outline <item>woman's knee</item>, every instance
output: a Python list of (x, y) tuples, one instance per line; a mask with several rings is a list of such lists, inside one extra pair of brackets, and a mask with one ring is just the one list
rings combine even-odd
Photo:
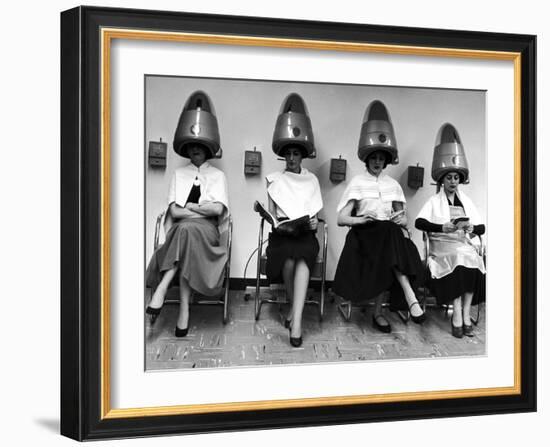
[(284, 268), (287, 269), (294, 269), (296, 263), (294, 258), (286, 258), (284, 262)]
[(303, 272), (307, 272), (308, 276), (310, 271), (305, 259), (301, 258), (297, 260), (296, 259), (295, 270)]

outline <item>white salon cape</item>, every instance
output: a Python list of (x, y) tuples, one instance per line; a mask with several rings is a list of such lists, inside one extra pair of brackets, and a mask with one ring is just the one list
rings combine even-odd
[[(227, 230), (229, 221), (229, 210), (228, 189), (225, 174), (220, 170), (213, 166), (206, 160), (199, 168), (191, 163), (176, 169), (171, 179), (167, 204), (168, 208), (172, 202), (184, 208), (194, 183), (200, 185), (201, 194), (198, 205), (210, 202), (218, 202), (224, 205), (224, 211), (218, 218), (218, 228), (220, 236)], [(168, 211), (165, 215), (164, 229), (166, 234), (173, 222), (170, 214)]]
[[(429, 233), (429, 245), (428, 266), (433, 278), (438, 279), (452, 273), (457, 266), (478, 269), (481, 273), (485, 273), (485, 265), (477, 250), (479, 243), (477, 238), (473, 239), (461, 229), (452, 233)], [(457, 190), (456, 193), (463, 206), (463, 211), (460, 207), (450, 206), (445, 192), (442, 188), (439, 193), (431, 197), (423, 207), (417, 217), (425, 219), (432, 223), (441, 225), (448, 222), (453, 218), (464, 216), (468, 217), (471, 224), (478, 225), (483, 223), (476, 208), (471, 200), (464, 192)]]
[(277, 208), (277, 217), (286, 217), (293, 219), (308, 215), (311, 217), (315, 216), (322, 208), (323, 204), (320, 187), (317, 177), (306, 169), (301, 167), (301, 173), (293, 173), (285, 170), (272, 173), (266, 176), (267, 184), (268, 182), (267, 191), (268, 195), (275, 204)]
[(395, 180), (382, 172), (378, 177), (371, 174), (367, 171), (354, 177), (353, 177), (343, 194), (337, 206), (337, 212), (339, 212), (352, 200), (356, 201), (355, 208), (357, 217), (363, 215), (367, 212), (374, 212), (378, 220), (389, 220), (392, 213), (392, 202), (400, 202), (405, 204), (406, 200), (402, 189), (399, 183)]

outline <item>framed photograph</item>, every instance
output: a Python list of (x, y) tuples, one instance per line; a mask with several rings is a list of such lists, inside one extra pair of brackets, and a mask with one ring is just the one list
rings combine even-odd
[(536, 195), (535, 36), (119, 9), (80, 7), (61, 13), (62, 346), (61, 434), (80, 440), (536, 411)]

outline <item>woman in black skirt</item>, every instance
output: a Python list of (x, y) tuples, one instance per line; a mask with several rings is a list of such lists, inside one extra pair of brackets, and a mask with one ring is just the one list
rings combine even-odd
[(315, 158), (311, 124), (302, 98), (296, 94), (291, 94), (285, 100), (275, 128), (273, 140), (273, 151), (279, 156), (285, 158), (285, 169), (266, 176), (269, 208), (270, 213), (280, 221), (308, 216), (305, 224), (291, 230), (273, 229), (269, 236), (267, 251), (267, 276), (270, 283), (284, 282), (287, 297), (292, 302), (290, 311), (285, 321), (285, 325), (290, 331), (290, 343), (294, 348), (302, 345), (302, 315), (310, 276), (319, 250), (319, 246), (315, 233), (318, 223), (317, 214), (323, 207), (319, 183), (316, 176), (301, 166), (303, 158)]
[(422, 264), (416, 247), (410, 239), (405, 237), (404, 229), (408, 223), (404, 205), (406, 201), (402, 190), (398, 182), (382, 172), (389, 163), (397, 164), (397, 149), (392, 125), (386, 107), (379, 101), (373, 101), (367, 109), (359, 143), (358, 157), (366, 164), (366, 171), (352, 179), (338, 205), (338, 225), (351, 227), (338, 263), (333, 285), (333, 292), (351, 302), (360, 302), (375, 298), (375, 308), (372, 321), (375, 328), (386, 333), (391, 332), (391, 326), (382, 313), (382, 308), (384, 293), (390, 291), (390, 306), (392, 310), (408, 310), (414, 322), (420, 324), (425, 320), (425, 315), (416, 297), (414, 289), (422, 282)]
[(483, 259), (478, 253), (475, 236), (480, 236), (485, 233), (485, 225), (481, 223), (480, 217), (476, 208), (471, 200), (464, 192), (459, 190), (459, 184), (469, 181), (469, 171), (463, 147), (456, 129), (450, 124), (444, 124), (440, 130), (434, 151), (434, 158), (432, 166), (432, 176), (438, 183), (438, 193), (430, 198), (420, 212), (415, 222), (415, 227), (428, 233), (429, 243), (428, 265), (430, 272), (428, 287), (435, 296), (439, 304), (453, 304), (453, 315), (451, 321), (452, 335), (460, 339), (465, 335), (470, 337), (475, 336), (470, 316), (471, 306), (485, 300), (485, 267)]

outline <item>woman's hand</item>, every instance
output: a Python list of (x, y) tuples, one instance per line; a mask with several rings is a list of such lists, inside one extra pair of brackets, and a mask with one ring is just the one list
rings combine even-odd
[(177, 220), (196, 217), (200, 217), (200, 215), (194, 211), (189, 208), (188, 206), (182, 207), (173, 202), (170, 204), (169, 211), (173, 219)]
[(195, 203), (189, 202), (185, 204), (185, 209), (188, 209), (190, 211), (197, 212), (198, 205)]
[(224, 209), (224, 205), (219, 202), (204, 202), (200, 205), (195, 203), (188, 203), (185, 205), (185, 209), (200, 217), (215, 217), (219, 216), (223, 213)]
[(391, 218), (391, 221), (397, 224), (398, 225), (405, 227), (407, 224), (407, 218), (404, 212), (400, 214)]
[(316, 231), (318, 226), (319, 221), (318, 220), (317, 216), (314, 216), (310, 218), (309, 223), (309, 228), (314, 231)]
[(472, 233), (474, 228), (473, 224), (469, 223), (465, 223), (461, 228), (465, 233)]
[(366, 211), (363, 215), (357, 216), (353, 218), (353, 225), (362, 225), (371, 221), (376, 220), (376, 213), (372, 211)]
[(451, 222), (447, 222), (443, 224), (442, 227), (444, 233), (451, 233), (456, 231), (457, 230), (457, 226)]

